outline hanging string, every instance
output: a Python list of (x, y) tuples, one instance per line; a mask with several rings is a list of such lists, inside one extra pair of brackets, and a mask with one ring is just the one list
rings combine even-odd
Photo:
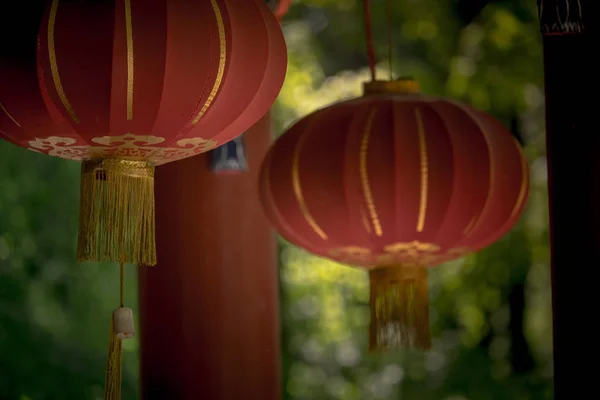
[(124, 307), (124, 263), (123, 260), (120, 264), (120, 307)]
[(387, 16), (387, 38), (388, 42), (389, 74), (389, 78), (391, 82), (393, 79), (393, 64), (392, 57), (393, 59), (392, 44), (392, 11), (391, 0), (386, 0)]
[(376, 80), (376, 68), (375, 53), (374, 49), (372, 28), (371, 24), (370, 1), (368, 0), (364, 0), (364, 13), (366, 34), (367, 44), (367, 51), (368, 55), (369, 65), (371, 76), (371, 80), (374, 81)]

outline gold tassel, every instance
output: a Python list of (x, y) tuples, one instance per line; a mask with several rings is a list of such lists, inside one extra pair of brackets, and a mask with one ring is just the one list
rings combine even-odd
[(78, 254), (78, 261), (122, 262), (145, 265), (156, 265), (155, 233), (154, 167), (150, 162), (109, 159), (96, 159), (82, 162)]
[(370, 332), (370, 351), (378, 351), (399, 347), (408, 348), (416, 348), (426, 350), (431, 347), (431, 338), (429, 326), (428, 271), (426, 267), (410, 265), (397, 265), (388, 267), (377, 268), (370, 271), (370, 307), (371, 313)]
[(113, 317), (111, 317), (111, 328), (109, 349), (105, 377), (105, 385), (104, 400), (120, 400), (121, 396), (122, 364), (122, 340), (116, 336)]
[(120, 400), (121, 396), (122, 366), (122, 340), (134, 337), (134, 323), (132, 309), (124, 307), (124, 264), (120, 263), (120, 307), (115, 310), (111, 318), (109, 349), (105, 374), (105, 385), (104, 400)]

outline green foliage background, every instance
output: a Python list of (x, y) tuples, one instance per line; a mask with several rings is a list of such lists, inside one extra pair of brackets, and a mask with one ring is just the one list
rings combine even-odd
[[(453, 97), (470, 103), (518, 129), (531, 165), (532, 184), (528, 210), (510, 234), (483, 252), (433, 270), (431, 281), (432, 323), (435, 348), (428, 354), (404, 352), (376, 357), (367, 353), (368, 285), (366, 273), (312, 256), (282, 241), (281, 262), (284, 386), (286, 400), (418, 399), (423, 400), (532, 400), (552, 398), (552, 350), (546, 182), (543, 131), (543, 100), (541, 44), (534, 1), (492, 1), (473, 22), (464, 23), (453, 0), (406, 0), (393, 2), (394, 76), (415, 76), (426, 93)], [(112, 265), (75, 265), (79, 169), (76, 163), (43, 156), (2, 142), (0, 146), (0, 400), (101, 399), (109, 324), (108, 316), (118, 301), (118, 270)], [(360, 0), (296, 0), (283, 25), (289, 48), (288, 78), (273, 111), (277, 133), (298, 118), (332, 102), (360, 94), (361, 82), (367, 79), (362, 7)], [(372, 0), (380, 78), (388, 77), (384, 0)], [(138, 398), (137, 341), (126, 341), (123, 399)], [(136, 307), (135, 270), (127, 270), (127, 304)]]

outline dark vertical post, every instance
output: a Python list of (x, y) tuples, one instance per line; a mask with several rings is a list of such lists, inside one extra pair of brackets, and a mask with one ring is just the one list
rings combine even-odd
[(595, 360), (597, 355), (596, 337), (597, 275), (600, 259), (600, 137), (597, 126), (592, 124), (593, 114), (598, 112), (595, 99), (595, 88), (598, 83), (597, 63), (593, 60), (597, 52), (597, 44), (593, 44), (592, 37), (596, 32), (594, 13), (590, 8), (592, 1), (578, 0), (538, 0), (543, 39), (546, 104), (547, 156), (549, 185), (550, 227), (553, 301), (555, 398), (559, 400), (582, 398), (596, 391), (595, 368), (585, 367), (590, 360)]
[(146, 400), (161, 399), (191, 399), (229, 400), (244, 399), (279, 400), (281, 396), (280, 349), (276, 236), (262, 212), (257, 191), (259, 167), (271, 141), (270, 120), (268, 114), (244, 135), (249, 165), (248, 173), (229, 175), (215, 174), (210, 167), (210, 156), (206, 154), (158, 167), (156, 174), (156, 217), (158, 266), (139, 269), (142, 398)]

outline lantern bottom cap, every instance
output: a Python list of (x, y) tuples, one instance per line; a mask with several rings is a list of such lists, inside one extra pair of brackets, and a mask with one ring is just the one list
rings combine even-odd
[(375, 352), (398, 348), (410, 348), (428, 350), (431, 346), (431, 339), (429, 323), (428, 270), (426, 266), (404, 265), (389, 266), (377, 268), (370, 271), (370, 308), (371, 316), (369, 332), (369, 350)]
[(82, 162), (80, 209), (78, 244), (78, 262), (114, 262), (148, 265), (156, 265), (155, 231), (154, 166), (150, 162), (113, 159), (96, 159)]

